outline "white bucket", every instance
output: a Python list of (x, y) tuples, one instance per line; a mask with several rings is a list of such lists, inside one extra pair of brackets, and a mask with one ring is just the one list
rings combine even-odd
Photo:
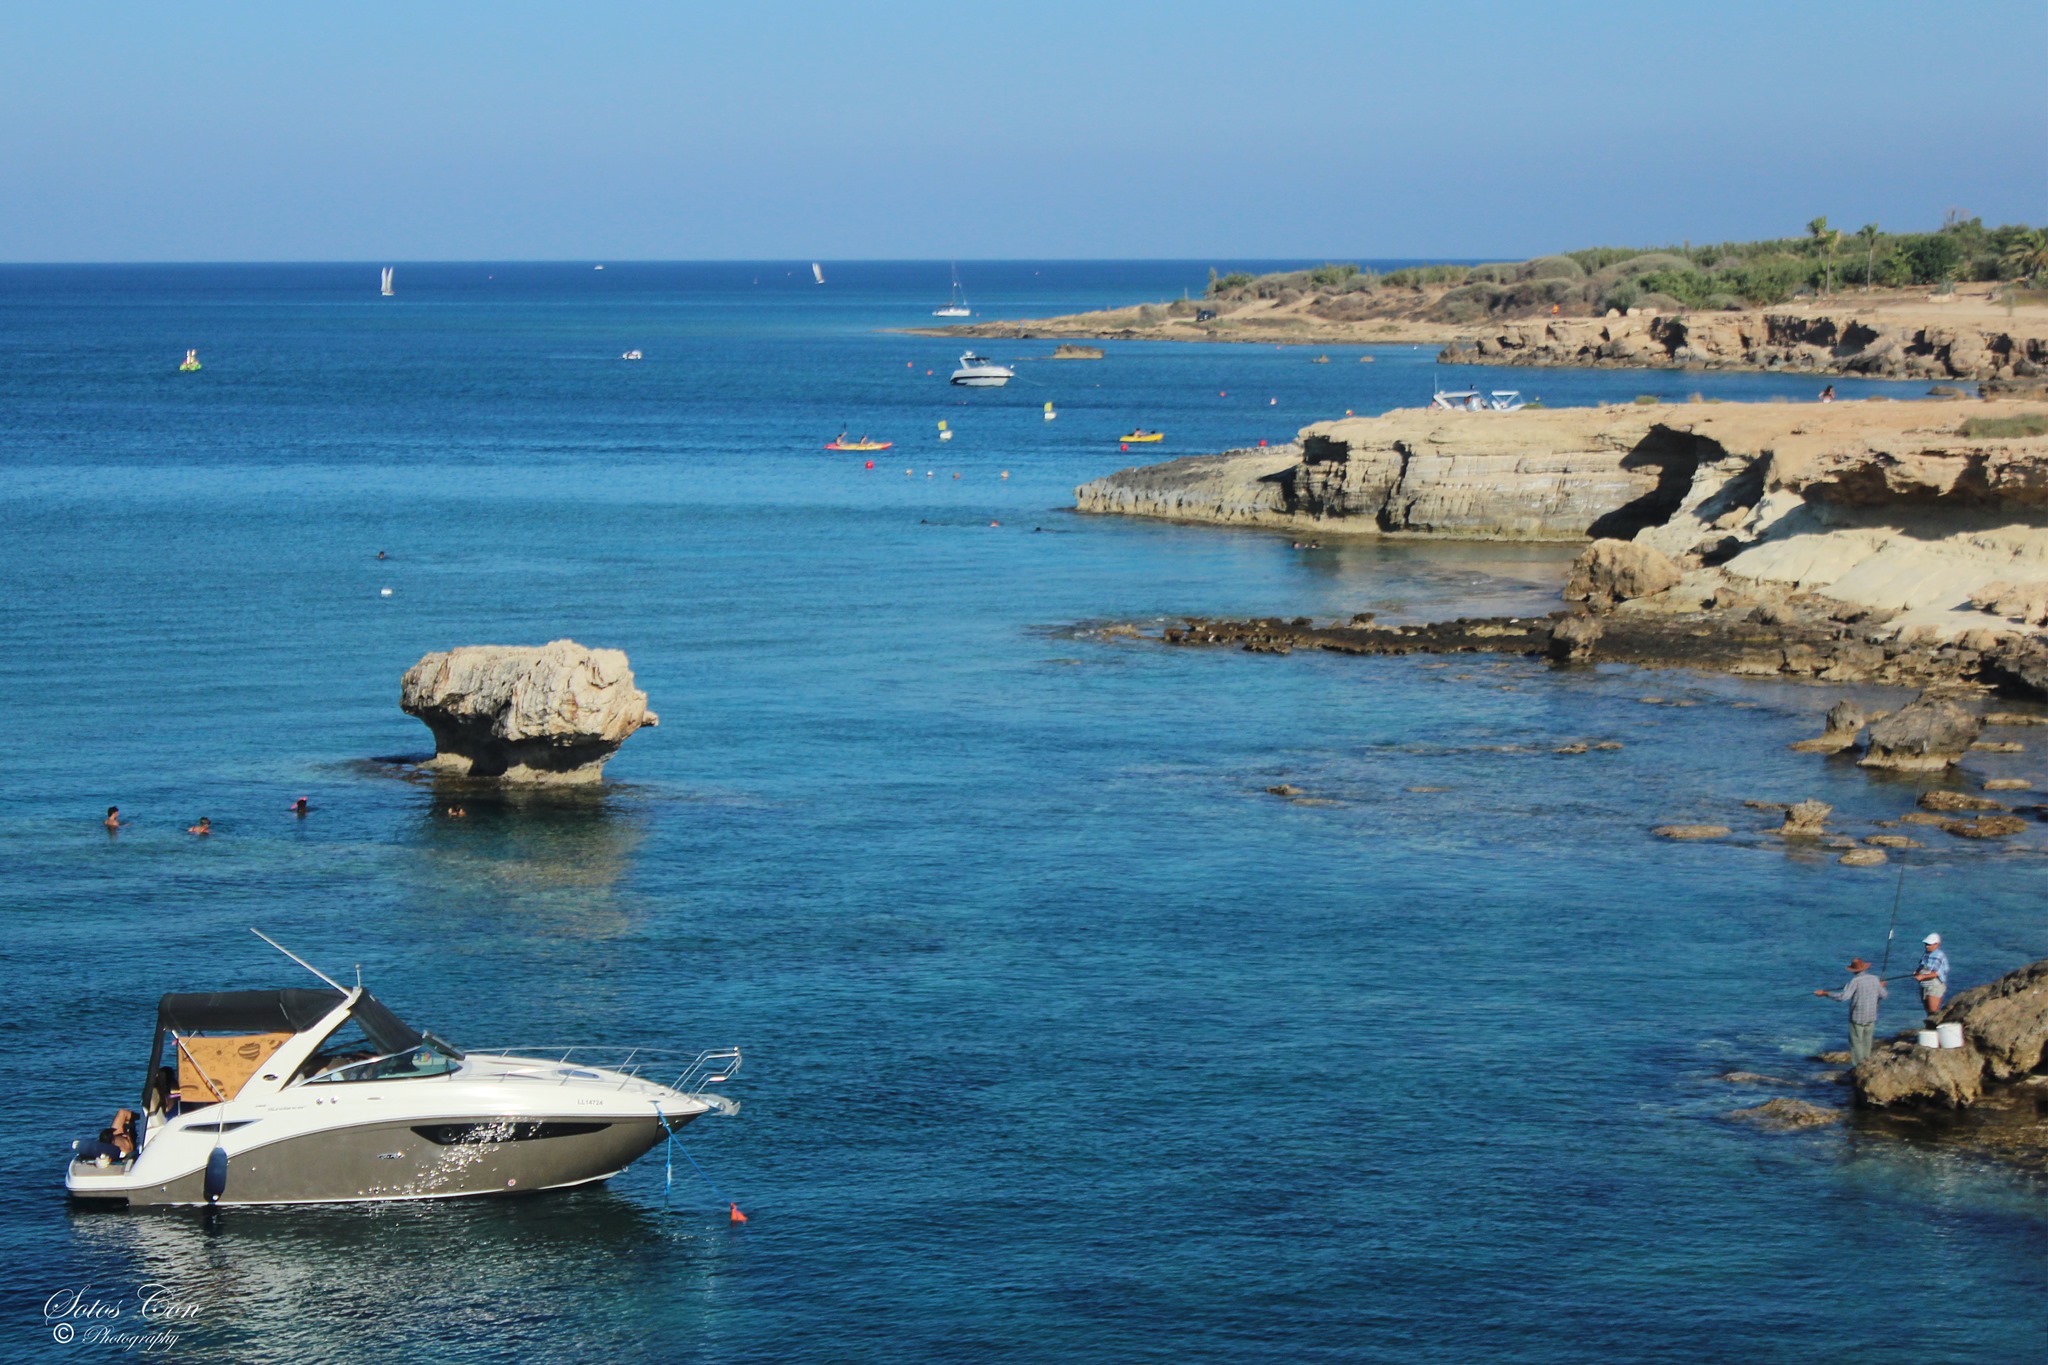
[(1944, 1022), (1937, 1026), (1939, 1046), (1945, 1049), (1961, 1049), (1964, 1045), (1964, 1032), (1962, 1024), (1958, 1022)]
[(1917, 1045), (1923, 1048), (1934, 1049), (1940, 1047), (1940, 1040), (1937, 1030), (1931, 1029), (1922, 1029), (1917, 1032)]

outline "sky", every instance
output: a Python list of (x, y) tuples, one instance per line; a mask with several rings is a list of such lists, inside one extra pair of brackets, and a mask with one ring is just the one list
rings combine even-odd
[(0, 3), (0, 261), (504, 260), (508, 259), (1521, 258), (1551, 250), (1795, 235), (1817, 214), (1845, 227), (1933, 228), (1951, 208), (1990, 222), (2048, 222), (2048, 2), (1543, 3), (1132, 2), (748, 4), (443, 0), (436, 4)]

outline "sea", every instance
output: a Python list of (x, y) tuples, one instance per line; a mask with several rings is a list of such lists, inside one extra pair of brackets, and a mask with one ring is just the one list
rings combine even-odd
[[(1960, 988), (2048, 955), (2042, 830), (1989, 845), (1944, 838), (1869, 870), (1773, 839), (1753, 801), (1826, 800), (1851, 834), (1909, 809), (1920, 785), (1791, 750), (1844, 690), (1613, 666), (1558, 672), (1522, 659), (1349, 658), (1170, 648), (1093, 627), (1231, 613), (1402, 618), (1552, 609), (1571, 548), (1328, 537), (1075, 515), (1074, 485), (1133, 463), (1287, 439), (1307, 422), (1426, 403), (1437, 387), (1515, 388), (1552, 406), (1668, 399), (1812, 402), (1811, 376), (1436, 367), (1431, 348), (1104, 343), (1101, 361), (1052, 361), (1050, 341), (975, 342), (1017, 378), (997, 391), (950, 387), (962, 343), (917, 334), (950, 286), (942, 263), (753, 262), (0, 267), (0, 1055), (0, 1359), (239, 1361), (1725, 1361), (2040, 1361), (2048, 1335), (2048, 1187), (2038, 1175), (1851, 1125), (1777, 1134), (1728, 1115), (1777, 1095), (1839, 1101), (1815, 1053), (1844, 1045), (1843, 962), (1860, 953), (1906, 969), (1923, 932), (1944, 934)], [(137, 1098), (160, 993), (318, 984), (252, 928), (459, 1045), (741, 1046), (737, 1116), (707, 1118), (603, 1187), (524, 1197), (407, 1205), (109, 1213), (66, 1205), (67, 1150)], [(661, 724), (629, 739), (597, 788), (521, 797), (440, 791), (399, 761), (432, 746), (398, 704), (400, 674), (430, 650), (563, 639), (624, 651)], [(1209, 271), (1303, 262), (961, 262), (978, 315), (1022, 317), (1202, 293)], [(1667, 821), (1730, 824), (1728, 841), (1673, 845), (1648, 832)], [(95, 1338), (58, 1311), (81, 1295), (122, 1310)], [(1967, 766), (2048, 782), (2038, 747)], [(1845, 397), (1924, 398), (1925, 386), (1835, 381)], [(893, 443), (872, 457), (823, 450), (840, 432)], [(1918, 1016), (1895, 985), (1883, 1030)]]

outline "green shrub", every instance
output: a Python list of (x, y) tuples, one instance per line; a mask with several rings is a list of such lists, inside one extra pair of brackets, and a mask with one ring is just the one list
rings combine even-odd
[(1355, 277), (1360, 273), (1357, 264), (1333, 264), (1327, 263), (1302, 273), (1306, 285), (1318, 289), (1331, 289)]
[(1754, 258), (1721, 273), (1721, 278), (1726, 286), (1752, 306), (1769, 306), (1783, 302), (1814, 279), (1815, 264), (1810, 260), (1784, 254)]
[(1445, 294), (1431, 310), (1433, 316), (1445, 321), (1460, 323), (1476, 321), (1492, 316), (1498, 309), (1498, 304), (1505, 294), (1497, 286), (1477, 283), (1458, 287)]
[(1509, 263), (1490, 263), (1472, 267), (1467, 279), (1474, 283), (1507, 284), (1514, 282), (1519, 274), (1519, 266)]
[(1642, 288), (1667, 296), (1690, 307), (1702, 307), (1722, 287), (1716, 277), (1695, 269), (1657, 271), (1644, 276), (1638, 282)]
[(1220, 276), (1211, 268), (1207, 294), (1212, 297), (1240, 290), (1253, 283), (1256, 277), (1246, 272), (1234, 272)]
[(1166, 310), (1158, 304), (1145, 304), (1138, 309), (1138, 322), (1146, 325), (1157, 324), (1165, 318)]
[(1528, 280), (1560, 279), (1567, 280), (1577, 280), (1585, 278), (1587, 272), (1577, 261), (1568, 256), (1550, 255), (1531, 259), (1523, 264), (1520, 271), (1520, 278)]
[(1652, 310), (1661, 315), (1677, 314), (1685, 311), (1685, 305), (1679, 300), (1667, 294), (1651, 291), (1647, 291), (1639, 295), (1636, 306), (1639, 308)]
[(1637, 394), (1633, 400), (1634, 405), (1657, 405), (1663, 401), (1659, 396), (1648, 394)]
[(1632, 280), (1609, 285), (1601, 294), (1596, 302), (1596, 311), (1603, 314), (1610, 310), (1618, 310), (1624, 313), (1629, 309), (1636, 306), (1641, 292)]
[(1957, 430), (1959, 435), (1971, 438), (2008, 439), (2048, 435), (2048, 413), (2030, 413), (2017, 416), (1996, 418), (1980, 417), (1966, 419)]

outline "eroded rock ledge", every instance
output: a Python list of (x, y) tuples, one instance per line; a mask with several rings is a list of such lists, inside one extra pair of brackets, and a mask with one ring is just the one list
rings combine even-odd
[(1975, 320), (1936, 325), (1875, 314), (1860, 318), (1852, 312), (1821, 316), (1767, 312), (1734, 314), (1647, 315), (1505, 323), (1450, 343), (1437, 358), (1444, 363), (1580, 367), (1593, 366), (1785, 370), (1882, 378), (1956, 379), (2037, 388), (2048, 371), (2048, 328), (2025, 321), (2000, 326)]
[(467, 646), (427, 655), (404, 673), (400, 708), (425, 722), (434, 734), (436, 754), (426, 767), (440, 775), (530, 784), (577, 784), (599, 782), (604, 765), (637, 729), (658, 725), (622, 651), (586, 648), (567, 639), (540, 646)]

